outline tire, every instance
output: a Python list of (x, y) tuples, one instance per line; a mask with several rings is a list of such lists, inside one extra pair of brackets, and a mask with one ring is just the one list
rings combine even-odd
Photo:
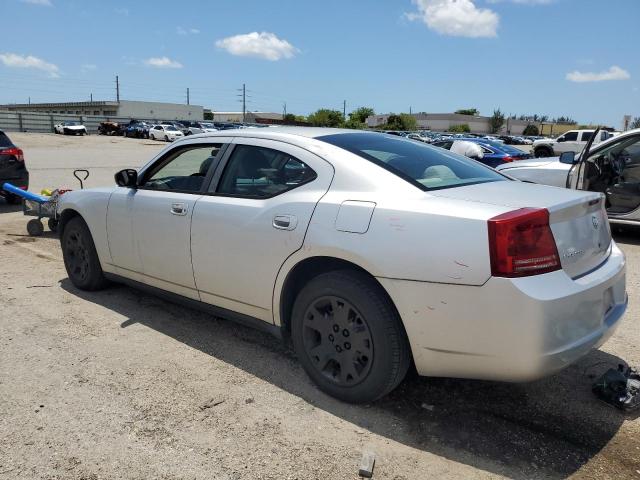
[(53, 218), (49, 218), (47, 223), (49, 230), (53, 232), (57, 232), (58, 222), (59, 221)]
[(108, 283), (103, 273), (90, 231), (84, 220), (80, 216), (75, 216), (65, 226), (61, 238), (61, 245), (63, 253), (64, 264), (69, 278), (74, 286), (82, 290), (93, 291), (104, 288)]
[(553, 156), (553, 152), (550, 148), (546, 147), (540, 147), (534, 150), (534, 156), (537, 158), (542, 158), (549, 157)]
[(22, 203), (22, 198), (16, 195), (5, 193), (5, 199), (8, 204), (14, 205), (18, 205)]
[(40, 236), (43, 234), (44, 230), (44, 226), (40, 220), (38, 219), (31, 219), (27, 224), (27, 231), (30, 236)]
[[(291, 324), (293, 344), (300, 362), (308, 375), (322, 391), (341, 400), (352, 403), (371, 402), (391, 392), (405, 377), (411, 361), (410, 349), (400, 317), (391, 302), (376, 282), (364, 274), (356, 271), (342, 270), (322, 274), (311, 280), (299, 293), (293, 307)], [(342, 315), (335, 312), (345, 309)]]
[(164, 138), (165, 142), (169, 142), (169, 139), (167, 135), (166, 134)]

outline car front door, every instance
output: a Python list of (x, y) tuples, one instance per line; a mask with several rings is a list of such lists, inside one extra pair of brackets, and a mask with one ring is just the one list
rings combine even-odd
[(564, 152), (570, 152), (572, 151), (577, 153), (581, 150), (582, 146), (578, 144), (578, 131), (569, 131), (557, 139), (556, 145), (554, 147), (554, 151), (558, 154)]
[(109, 244), (113, 265), (118, 269), (117, 273), (135, 280), (194, 299), (199, 299), (194, 279), (191, 261), (191, 221), (194, 205), (206, 189), (220, 152), (225, 143), (208, 143), (185, 144), (170, 150), (141, 173), (137, 189), (118, 187), (111, 196), (107, 217), (107, 225)]
[(240, 138), (228, 150), (212, 182), (210, 194), (202, 197), (196, 204), (193, 214), (191, 234), (191, 245), (195, 279), (202, 301), (272, 323), (272, 296), (277, 273), (287, 258), (301, 247), (316, 204), (328, 190), (333, 176), (333, 168), (328, 162), (304, 149), (290, 144), (271, 140)]
[(579, 184), (581, 189), (605, 193), (607, 211), (610, 216), (624, 215), (640, 208), (640, 135), (632, 135), (610, 142), (602, 147), (594, 149), (580, 165)]

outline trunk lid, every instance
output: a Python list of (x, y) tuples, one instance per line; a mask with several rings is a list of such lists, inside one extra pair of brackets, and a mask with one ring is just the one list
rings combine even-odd
[(584, 275), (596, 268), (608, 258), (611, 247), (611, 233), (604, 205), (604, 195), (594, 192), (579, 192), (567, 189), (510, 181), (504, 181), (433, 191), (428, 194), (435, 196), (509, 207), (506, 211), (529, 207), (546, 208), (549, 212), (550, 226), (555, 239), (563, 270), (572, 278)]

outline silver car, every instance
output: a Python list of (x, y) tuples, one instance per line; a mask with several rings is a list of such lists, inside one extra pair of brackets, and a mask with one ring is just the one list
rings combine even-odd
[(310, 128), (274, 128), (226, 131), (190, 136), (166, 147), (141, 170), (124, 170), (115, 175), (117, 186), (69, 192), (59, 202), (61, 246), (69, 278), (79, 289), (98, 290), (110, 281), (123, 282), (256, 327), (291, 341), (305, 370), (321, 390), (348, 402), (372, 401), (395, 389), (413, 363), (421, 375), (523, 381), (553, 374), (608, 340), (626, 309), (625, 256), (611, 239), (603, 195), (516, 182), (468, 158), (422, 143), (380, 133)]

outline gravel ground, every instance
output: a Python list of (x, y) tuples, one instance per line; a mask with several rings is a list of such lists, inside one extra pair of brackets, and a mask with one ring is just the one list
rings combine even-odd
[[(0, 202), (0, 454), (0, 479), (294, 479), (356, 479), (361, 452), (372, 449), (377, 455), (374, 479), (458, 478), (565, 478), (640, 479), (640, 422), (637, 415), (627, 416), (597, 401), (589, 391), (594, 376), (622, 361), (640, 366), (640, 331), (637, 322), (640, 298), (640, 229), (628, 229), (615, 235), (628, 257), (629, 310), (618, 332), (605, 346), (556, 376), (538, 382), (518, 385), (476, 381), (409, 377), (393, 394), (377, 403), (361, 406), (346, 405), (322, 394), (309, 381), (289, 348), (258, 332), (175, 305), (119, 285), (95, 294), (77, 291), (66, 278), (57, 239), (52, 233), (36, 239), (25, 236), (25, 221), (18, 208)], [(162, 143), (111, 137), (65, 137), (31, 134), (10, 134), (23, 149), (32, 174), (32, 189), (76, 184), (69, 172), (76, 166), (91, 169), (90, 185), (112, 183), (112, 173), (121, 168), (139, 166), (157, 152)]]

